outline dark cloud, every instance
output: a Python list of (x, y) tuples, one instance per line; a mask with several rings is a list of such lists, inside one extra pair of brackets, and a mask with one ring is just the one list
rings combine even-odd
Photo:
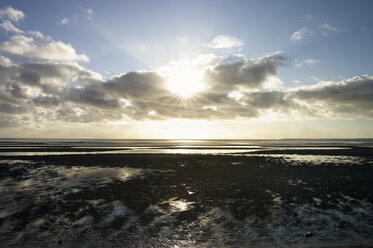
[(93, 80), (95, 75), (92, 72), (84, 70), (83, 68), (76, 64), (47, 63), (28, 63), (24, 64), (20, 64), (15, 68), (17, 72), (18, 76), (14, 77), (13, 80), (27, 84), (31, 86), (35, 86), (41, 88), (44, 92), (49, 93), (53, 93), (69, 84), (75, 81), (82, 83), (86, 82), (86, 78)]
[(59, 105), (61, 101), (59, 98), (60, 97), (48, 96), (39, 96), (32, 99), (32, 102), (28, 104), (32, 104), (44, 106), (48, 107), (55, 106)]
[(109, 120), (119, 120), (123, 118), (123, 116), (120, 112), (111, 110), (96, 108), (91, 108), (88, 106), (78, 106), (70, 104), (65, 104), (65, 105), (57, 109), (54, 116), (55, 120), (60, 121), (69, 122), (86, 123), (90, 123), (94, 122), (98, 123)]
[(373, 77), (369, 76), (360, 76), (338, 82), (323, 82), (313, 86), (303, 87), (289, 93), (290, 97), (304, 103), (316, 113), (314, 114), (329, 114), (332, 116), (352, 116), (373, 117)]
[(18, 116), (13, 114), (5, 114), (0, 112), (0, 127), (15, 127), (22, 126), (27, 124), (26, 117), (22, 116)]
[(17, 105), (4, 103), (1, 103), (0, 106), (0, 113), (15, 114), (24, 113), (25, 111), (26, 110), (22, 107)]
[(9, 92), (10, 95), (15, 98), (27, 98), (26, 96), (25, 89), (21, 87), (18, 83), (7, 83), (6, 86), (6, 91)]
[(260, 109), (270, 109), (270, 108), (286, 110), (286, 109), (291, 107), (294, 106), (294, 102), (290, 99), (288, 97), (286, 93), (287, 92), (275, 91), (270, 91), (266, 92), (255, 92), (245, 95), (243, 101), (249, 106)]
[(86, 87), (82, 88), (69, 88), (64, 90), (62, 94), (64, 100), (67, 101), (84, 104), (90, 106), (94, 106), (102, 108), (116, 108), (120, 107), (120, 105), (118, 99), (114, 98), (110, 98), (106, 97), (107, 95), (104, 90), (94, 87)]
[(156, 95), (157, 97), (170, 94), (165, 85), (165, 79), (161, 77), (161, 76), (154, 72), (131, 72), (126, 74), (125, 74), (111, 79), (103, 85), (104, 90), (110, 91), (115, 94), (119, 96), (132, 99), (140, 97), (143, 98), (151, 98)]
[(278, 68), (280, 63), (286, 59), (282, 54), (277, 54), (268, 56), (255, 60), (240, 59), (226, 60), (205, 72), (205, 79), (213, 92), (228, 92), (242, 88), (254, 89), (258, 88), (262, 88), (263, 84), (270, 77), (277, 76)]
[[(277, 54), (253, 60), (234, 58), (223, 60), (207, 69), (204, 75), (207, 85), (206, 90), (195, 93), (191, 98), (184, 99), (176, 95), (167, 89), (166, 78), (153, 71), (131, 72), (104, 80), (97, 74), (84, 68), (76, 63), (60, 63), (52, 62), (15, 64), (2, 57), (7, 63), (0, 65), (0, 116), (8, 120), (0, 125), (25, 125), (32, 122), (79, 122), (83, 123), (100, 122), (116, 120), (163, 120), (173, 118), (215, 120), (242, 118), (259, 118), (262, 112), (267, 110), (288, 114), (336, 117), (343, 116), (354, 116), (373, 117), (372, 109), (373, 103), (373, 78), (368, 76), (356, 77), (345, 81), (321, 83), (316, 85), (286, 90), (265, 87), (265, 83), (272, 77), (277, 78), (279, 65), (286, 59), (281, 54)], [(236, 96), (231, 92), (238, 92)]]

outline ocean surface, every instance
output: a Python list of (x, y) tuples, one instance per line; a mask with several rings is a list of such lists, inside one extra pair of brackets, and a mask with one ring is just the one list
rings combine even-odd
[(0, 247), (224, 247), (331, 247), (347, 245), (373, 245), (373, 139), (336, 140), (127, 140), (20, 139), (0, 139)]

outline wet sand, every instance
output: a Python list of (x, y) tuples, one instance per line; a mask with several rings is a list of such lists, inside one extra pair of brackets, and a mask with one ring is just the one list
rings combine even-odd
[(372, 148), (351, 146), (344, 149), (293, 149), (277, 150), (267, 146), (265, 150), (238, 154), (203, 155), (197, 154), (85, 154), (26, 156), (0, 156), (0, 192), (2, 196), (0, 207), (0, 243), (5, 247), (350, 247), (372, 247), (373, 239), (373, 167)]

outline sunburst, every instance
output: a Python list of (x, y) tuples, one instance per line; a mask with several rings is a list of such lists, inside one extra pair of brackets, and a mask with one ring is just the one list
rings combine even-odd
[(166, 84), (168, 89), (179, 97), (182, 98), (189, 98), (198, 92), (202, 91), (206, 88), (202, 81), (202, 71), (198, 70), (195, 68), (188, 66), (179, 66), (168, 72), (168, 79)]

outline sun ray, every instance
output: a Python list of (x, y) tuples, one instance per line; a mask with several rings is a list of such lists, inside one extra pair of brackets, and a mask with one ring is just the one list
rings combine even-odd
[(203, 90), (205, 88), (202, 82), (202, 72), (197, 70), (194, 68), (181, 66), (181, 67), (176, 68), (170, 72), (167, 82), (167, 86), (169, 90), (183, 98), (187, 98), (198, 92)]

